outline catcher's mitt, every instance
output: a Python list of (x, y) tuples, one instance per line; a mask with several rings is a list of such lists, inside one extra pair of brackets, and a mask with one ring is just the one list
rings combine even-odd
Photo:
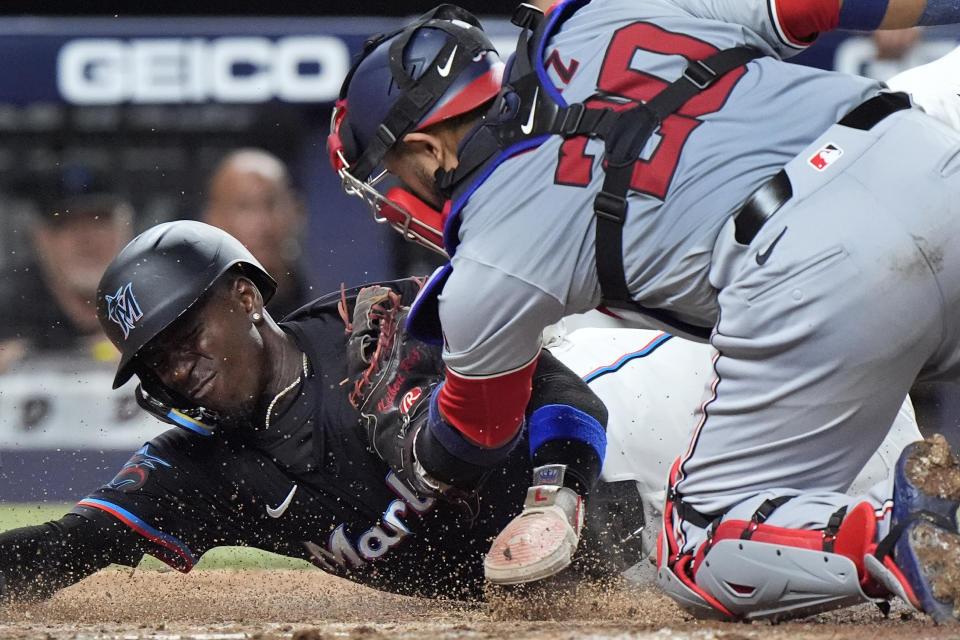
[(372, 286), (360, 290), (356, 298), (352, 321), (347, 321), (348, 340), (347, 345), (347, 382), (352, 385), (349, 396), (351, 403), (359, 409), (371, 449), (418, 492), (429, 495), (443, 493), (447, 488), (432, 479), (416, 462), (413, 455), (413, 445), (417, 431), (426, 424), (431, 393), (443, 379), (443, 365), (441, 348), (418, 341), (409, 336), (403, 328), (410, 307), (401, 305), (401, 297), (389, 287)]

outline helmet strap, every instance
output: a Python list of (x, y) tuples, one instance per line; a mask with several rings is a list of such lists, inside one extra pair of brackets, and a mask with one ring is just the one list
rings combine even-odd
[(487, 125), (491, 122), (491, 116), (499, 108), (495, 100), (490, 109), (481, 121), (467, 133), (459, 144), (458, 155), (459, 164), (454, 168), (447, 170), (442, 167), (438, 167), (434, 174), (436, 185), (441, 194), (448, 199), (453, 199), (458, 187), (467, 182), (495, 156), (501, 149), (501, 141), (496, 135), (496, 130)]

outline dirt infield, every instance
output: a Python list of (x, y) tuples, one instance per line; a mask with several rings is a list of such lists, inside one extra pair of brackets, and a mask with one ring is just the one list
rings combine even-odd
[(165, 640), (292, 639), (296, 640), (404, 638), (546, 640), (585, 638), (664, 640), (744, 640), (753, 639), (880, 640), (960, 637), (960, 626), (936, 627), (925, 617), (897, 607), (886, 619), (873, 606), (863, 606), (790, 624), (697, 622), (664, 596), (648, 588), (590, 585), (552, 595), (521, 598), (497, 596), (487, 603), (467, 605), (415, 599), (381, 593), (314, 571), (197, 570), (187, 576), (171, 571), (109, 569), (91, 577), (39, 605), (8, 607), (0, 613), (0, 639), (143, 639)]

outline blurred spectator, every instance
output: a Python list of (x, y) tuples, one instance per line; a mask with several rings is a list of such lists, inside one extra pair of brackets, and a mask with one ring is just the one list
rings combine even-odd
[(923, 33), (922, 27), (913, 27), (915, 28), (873, 31), (872, 37), (876, 50), (876, 58), (880, 60), (900, 60), (912, 49), (920, 39)]
[(837, 47), (833, 61), (835, 70), (846, 73), (856, 74), (885, 82), (901, 72), (937, 60), (951, 51), (956, 47), (956, 36), (947, 36), (941, 31), (925, 29), (923, 26), (907, 29), (876, 31), (870, 34), (852, 35), (843, 39)]
[(917, 59), (918, 51), (916, 47), (923, 34), (923, 27), (916, 27), (907, 29), (885, 30), (874, 31), (871, 35), (872, 42), (875, 48), (875, 59), (865, 71), (865, 75), (884, 81), (903, 70), (920, 64), (926, 60)]
[(25, 235), (34, 251), (27, 259), (9, 267), (0, 282), (0, 372), (31, 351), (72, 350), (84, 351), (98, 360), (111, 360), (116, 354), (101, 332), (95, 310), (95, 296), (100, 277), (112, 258), (133, 237), (133, 209), (124, 197), (112, 192), (106, 182), (84, 167), (72, 166), (62, 170), (50, 183), (32, 183), (37, 205), (28, 222)]
[(310, 300), (312, 296), (305, 268), (300, 263), (301, 249), (300, 239), (305, 227), (305, 212), (298, 195), (294, 192), (287, 168), (280, 159), (264, 150), (250, 148), (233, 151), (221, 161), (209, 181), (202, 221), (225, 230), (242, 242), (278, 282), (278, 291), (267, 307), (275, 316), (282, 317)]

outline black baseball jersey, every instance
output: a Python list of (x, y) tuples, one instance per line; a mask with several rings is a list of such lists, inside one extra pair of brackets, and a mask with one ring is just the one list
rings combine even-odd
[[(186, 573), (207, 550), (219, 546), (249, 546), (308, 560), (324, 570), (375, 588), (408, 595), (474, 598), (482, 594), (483, 556), (492, 540), (520, 509), (531, 478), (531, 456), (525, 436), (505, 462), (488, 472), (477, 496), (467, 503), (419, 497), (368, 448), (366, 432), (348, 398), (345, 327), (337, 308), (340, 294), (319, 299), (293, 313), (279, 325), (289, 333), (307, 357), (309, 371), (288, 408), (269, 422), (211, 432), (192, 423), (167, 431), (142, 446), (111, 481), (81, 501), (62, 519), (0, 534), (0, 575), (6, 578), (7, 595), (17, 598), (46, 596), (111, 563), (135, 564), (145, 552)], [(591, 520), (588, 560), (589, 572), (620, 570), (639, 559), (638, 550), (620, 543), (643, 522), (636, 490), (607, 484), (599, 493), (587, 515)], [(560, 403), (578, 406), (605, 424), (606, 414), (602, 404), (574, 373), (545, 352), (538, 365), (529, 413), (537, 407)], [(578, 443), (566, 441), (567, 451), (552, 447), (551, 460), (578, 466)], [(390, 282), (408, 305), (420, 287), (415, 281)], [(346, 294), (350, 308), (358, 288)]]
[[(365, 432), (359, 424), (357, 411), (347, 399), (345, 360), (346, 333), (334, 300), (321, 299), (299, 310), (281, 323), (307, 356), (309, 373), (291, 406), (266, 426), (212, 432), (177, 427), (144, 444), (110, 482), (79, 502), (71, 513), (93, 522), (119, 521), (137, 536), (124, 532), (95, 563), (129, 560), (132, 547), (155, 556), (181, 571), (189, 571), (206, 550), (223, 545), (251, 546), (308, 560), (330, 572), (379, 589), (408, 594), (454, 597), (476, 597), (483, 583), (482, 558), (492, 539), (520, 509), (530, 480), (529, 450), (522, 443), (509, 461), (490, 473), (476, 502), (461, 504), (419, 497), (367, 449)], [(411, 299), (416, 285), (407, 280), (393, 283)], [(0, 555), (8, 554), (0, 537)]]

